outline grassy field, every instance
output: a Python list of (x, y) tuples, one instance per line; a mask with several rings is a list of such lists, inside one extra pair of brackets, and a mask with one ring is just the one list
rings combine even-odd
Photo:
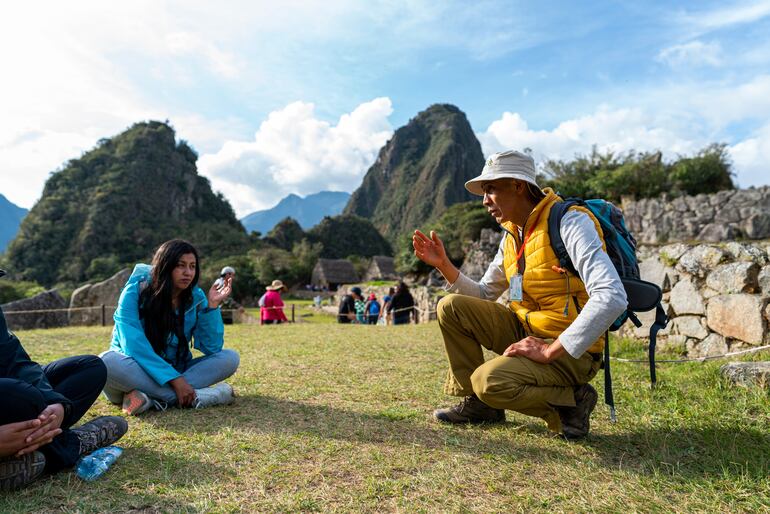
[[(421, 326), (383, 327), (302, 324), (275, 326), (236, 325), (226, 327), (227, 345), (241, 352), (241, 368), (231, 381), (239, 396), (233, 405), (202, 411), (173, 410), (130, 419), (130, 433), (120, 442), (126, 453), (103, 479), (86, 484), (67, 471), (42, 480), (23, 491), (0, 496), (0, 511), (263, 512), (332, 511), (357, 512), (405, 511), (414, 512), (589, 512), (770, 512), (770, 403), (767, 390), (735, 388), (719, 379), (717, 362), (659, 366), (659, 389), (649, 391), (645, 366), (618, 363), (614, 366), (619, 422), (611, 425), (605, 405), (597, 406), (589, 439), (573, 444), (549, 437), (541, 420), (510, 413), (504, 426), (441, 427), (430, 420), (431, 409), (450, 403), (440, 389), (446, 366), (437, 324)], [(77, 353), (98, 353), (106, 348), (110, 329), (98, 327), (19, 332), (28, 353), (41, 362)], [(86, 417), (120, 412), (101, 398)], [(643, 356), (642, 347), (626, 343), (621, 354)]]

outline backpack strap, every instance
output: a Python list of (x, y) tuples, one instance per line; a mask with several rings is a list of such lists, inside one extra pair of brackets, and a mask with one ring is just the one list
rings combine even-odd
[(655, 387), (657, 382), (656, 375), (655, 353), (656, 347), (656, 340), (657, 332), (666, 326), (668, 321), (668, 318), (660, 302), (656, 307), (656, 313), (655, 320), (650, 329), (650, 340), (648, 353), (649, 361), (651, 388)]
[(580, 204), (578, 200), (573, 199), (569, 199), (562, 202), (557, 202), (552, 205), (549, 215), (548, 224), (548, 229), (551, 245), (559, 261), (560, 267), (569, 271), (576, 275), (578, 275), (572, 263), (567, 251), (560, 232), (561, 223), (562, 219), (570, 207)]
[(610, 338), (609, 331), (605, 331), (604, 359), (603, 363), (604, 373), (604, 381), (605, 403), (610, 407), (610, 419), (613, 424), (617, 421), (614, 401), (610, 363)]

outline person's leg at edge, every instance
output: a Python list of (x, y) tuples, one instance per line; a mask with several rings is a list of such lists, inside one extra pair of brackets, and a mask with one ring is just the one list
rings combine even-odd
[(97, 399), (107, 380), (107, 369), (102, 360), (95, 356), (89, 355), (83, 355), (61, 359), (48, 364), (42, 367), (52, 388), (72, 401), (72, 408), (68, 417), (62, 422), (62, 428), (69, 428), (79, 421)]

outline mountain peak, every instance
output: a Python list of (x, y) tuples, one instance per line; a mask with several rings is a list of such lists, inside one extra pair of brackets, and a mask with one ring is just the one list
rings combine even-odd
[(68, 162), (62, 170), (52, 174), (46, 182), (42, 196), (23, 221), (18, 236), (8, 247), (7, 259), (17, 273), (46, 285), (58, 282), (80, 282), (150, 257), (154, 248), (167, 239), (178, 237), (190, 240), (202, 254), (245, 246), (247, 237), (226, 200), (212, 191), (208, 179), (197, 174), (195, 151), (184, 141), (177, 142), (174, 130), (168, 123), (149, 121), (135, 124), (119, 135), (100, 140), (95, 148)]
[(350, 193), (331, 191), (323, 191), (316, 193), (310, 194), (303, 198), (296, 194), (291, 193), (282, 199), (272, 208), (253, 212), (240, 220), (248, 232), (255, 231), (265, 234), (275, 227), (277, 223), (287, 217), (295, 219), (303, 229), (307, 230), (314, 226), (322, 220), (324, 216), (335, 216), (341, 213), (350, 197)]
[(479, 173), (484, 163), (481, 147), (464, 113), (452, 104), (434, 104), (419, 113), (404, 126), (399, 128), (381, 150), (375, 163), (368, 171), (360, 187), (352, 195), (344, 211), (371, 219), (376, 227), (393, 242), (401, 234), (416, 228), (427, 220), (440, 215), (452, 204), (472, 200), (472, 196), (464, 189), (464, 183)]

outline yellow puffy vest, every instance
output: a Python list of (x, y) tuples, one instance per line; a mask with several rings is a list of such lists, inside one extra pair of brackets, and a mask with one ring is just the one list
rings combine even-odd
[[(504, 258), (503, 265), (509, 284), (512, 276), (519, 273), (519, 267), (523, 263), (523, 290), (522, 301), (511, 301), (509, 305), (523, 325), (528, 333), (538, 337), (555, 339), (572, 323), (588, 300), (588, 296), (583, 283), (579, 277), (568, 272), (560, 273), (551, 268), (560, 266), (558, 259), (552, 248), (548, 231), (548, 220), (551, 208), (557, 202), (563, 201), (549, 188), (545, 188), (546, 197), (537, 204), (525, 223), (522, 232), (525, 236), (532, 230), (523, 252), (522, 260), (517, 263), (517, 255), (522, 243), (519, 233), (519, 227), (511, 222), (503, 222), (503, 228), (508, 232), (504, 244)], [(600, 224), (588, 210), (579, 206), (571, 207), (586, 213), (592, 220), (602, 241), (603, 250), (606, 249)], [(588, 352), (597, 353), (604, 350), (604, 335), (589, 348)]]

